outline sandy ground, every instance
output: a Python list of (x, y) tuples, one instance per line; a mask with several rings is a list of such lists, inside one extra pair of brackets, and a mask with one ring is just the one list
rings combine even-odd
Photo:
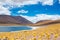
[(39, 28), (41, 27), (31, 27), (33, 31), (34, 30)]

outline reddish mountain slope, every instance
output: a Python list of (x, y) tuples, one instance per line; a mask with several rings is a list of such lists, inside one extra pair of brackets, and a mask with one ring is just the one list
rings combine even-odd
[(4, 15), (0, 15), (0, 24), (31, 24), (33, 23), (24, 18), (20, 16), (12, 16)]

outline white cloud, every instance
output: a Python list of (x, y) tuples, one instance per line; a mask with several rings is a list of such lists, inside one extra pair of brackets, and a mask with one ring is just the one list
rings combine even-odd
[(40, 1), (42, 5), (53, 5), (53, 0), (0, 0), (1, 4), (2, 2), (4, 6), (5, 4), (10, 6), (13, 7), (17, 6), (20, 7), (24, 5), (38, 4)]
[(55, 20), (60, 19), (60, 15), (52, 15), (42, 14), (38, 14), (35, 16), (26, 16), (20, 15), (23, 17), (29, 20), (34, 23), (35, 23), (41, 20)]
[(53, 5), (53, 0), (44, 0), (46, 1), (42, 1), (42, 5)]
[(9, 9), (4, 7), (3, 5), (6, 5), (4, 4), (5, 0), (0, 0), (0, 15), (11, 15)]
[(11, 15), (9, 10), (1, 5), (0, 6), (0, 15)]
[(28, 13), (28, 11), (26, 10), (19, 10), (18, 13)]
[(60, 4), (60, 0), (59, 0), (59, 4)]

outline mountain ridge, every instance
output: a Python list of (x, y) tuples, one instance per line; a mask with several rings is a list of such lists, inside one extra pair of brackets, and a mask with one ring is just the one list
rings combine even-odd
[(4, 15), (0, 15), (0, 23), (3, 24), (22, 24), (23, 25), (27, 24), (31, 24), (33, 23), (28, 20), (20, 16), (16, 16)]
[(53, 24), (60, 23), (60, 20), (56, 19), (58, 20), (46, 20), (38, 21), (38, 22), (33, 25), (35, 25), (39, 26), (40, 25), (48, 25)]

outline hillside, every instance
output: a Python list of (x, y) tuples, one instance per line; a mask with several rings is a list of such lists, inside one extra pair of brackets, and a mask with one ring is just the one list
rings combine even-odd
[(60, 23), (60, 20), (41, 20), (43, 21), (39, 21), (33, 25), (37, 26), (41, 26), (53, 24)]
[(21, 24), (22, 25), (31, 24), (33, 23), (28, 20), (20, 16), (12, 16), (4, 15), (0, 15), (0, 24)]

